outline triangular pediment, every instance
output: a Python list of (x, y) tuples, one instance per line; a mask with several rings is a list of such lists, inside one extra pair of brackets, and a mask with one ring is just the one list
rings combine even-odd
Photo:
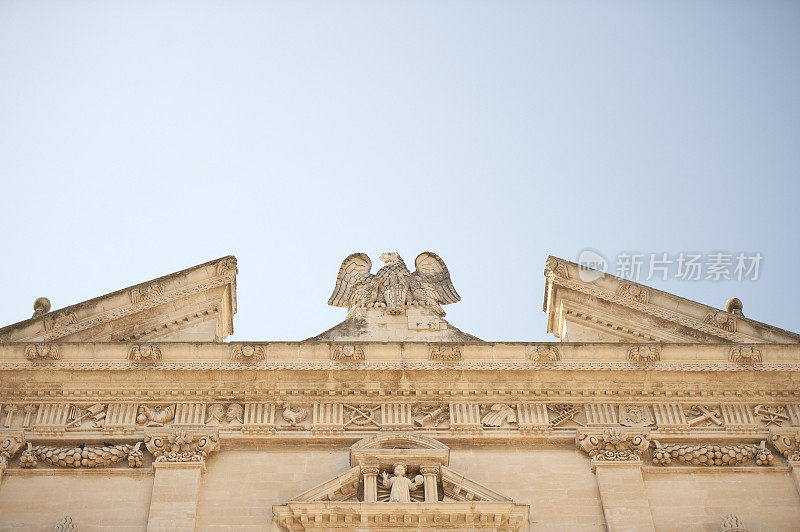
[(232, 315), (236, 312), (236, 259), (231, 255), (57, 310), (49, 310), (49, 302), (31, 318), (0, 329), (0, 342), (106, 342), (173, 341), (220, 341), (233, 333)]
[(563, 341), (578, 342), (611, 342), (750, 343), (800, 343), (800, 335), (747, 318), (733, 306), (730, 311), (716, 308), (609, 274), (586, 268), (575, 263), (551, 256), (547, 260), (545, 272), (546, 277), (544, 307), (548, 317), (547, 330)]
[[(397, 433), (386, 433), (362, 440), (351, 447), (351, 469), (295, 497), (283, 505), (273, 506), (274, 521), (285, 530), (304, 530), (423, 529), (520, 530), (528, 520), (529, 506), (516, 504), (509, 498), (449, 468), (449, 448), (436, 440), (425, 436)], [(399, 495), (395, 493), (397, 481), (405, 486)]]

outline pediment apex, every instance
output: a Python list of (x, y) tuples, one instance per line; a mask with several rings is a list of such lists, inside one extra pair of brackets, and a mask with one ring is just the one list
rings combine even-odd
[(436, 440), (426, 436), (404, 433), (385, 433), (361, 440), (350, 447), (350, 459), (351, 465), (389, 467), (398, 462), (437, 465), (449, 465), (449, 447)]
[(220, 341), (233, 332), (233, 316), (236, 312), (236, 285), (237, 263), (235, 256), (227, 256), (112, 292), (80, 303), (53, 310), (39, 302), (36, 314), (32, 318), (0, 328), (0, 342), (85, 342), (178, 341), (184, 340), (203, 341)]
[(583, 266), (555, 256), (549, 256), (546, 261), (543, 310), (548, 316), (547, 330), (563, 341), (578, 342), (627, 342), (639, 340), (690, 343), (800, 343), (800, 334), (782, 329), (745, 317), (737, 305), (733, 305), (730, 312), (694, 301), (629, 280)]

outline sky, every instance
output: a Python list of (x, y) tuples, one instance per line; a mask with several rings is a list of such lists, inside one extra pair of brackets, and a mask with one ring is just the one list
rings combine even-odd
[(0, 326), (30, 318), (34, 298), (46, 295), (56, 309), (232, 253), (239, 259), (238, 308), (231, 340), (299, 340), (313, 336), (344, 319), (347, 310), (326, 305), (342, 260), (353, 251), (367, 252), (377, 270), (381, 251), (398, 251), (412, 270), (417, 253), (432, 250), (445, 260), (462, 301), (446, 307), (450, 323), (485, 340), (551, 341), (542, 307), (545, 258), (550, 254), (575, 261), (583, 249), (601, 253), (613, 274), (628, 255), (699, 255), (706, 266), (712, 255), (760, 257), (757, 279), (681, 279), (674, 270), (646, 281), (646, 262), (640, 282), (719, 308), (732, 295), (743, 300), (745, 316), (799, 332), (800, 252), (798, 244), (800, 184), (800, 3), (788, 1), (559, 2), (439, 1), (0, 2), (0, 226), (2, 230)]

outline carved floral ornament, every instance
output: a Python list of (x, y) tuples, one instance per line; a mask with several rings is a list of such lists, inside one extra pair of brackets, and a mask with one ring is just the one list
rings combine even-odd
[(577, 438), (577, 444), (583, 450), (595, 461), (641, 461), (641, 456), (648, 448), (650, 444), (649, 434), (626, 432), (615, 430), (607, 430), (599, 433), (578, 433)]
[(219, 441), (219, 436), (213, 433), (209, 434), (200, 434), (182, 430), (161, 434), (147, 435), (144, 440), (145, 445), (150, 453), (154, 456), (156, 462), (204, 462), (210, 453), (217, 449)]

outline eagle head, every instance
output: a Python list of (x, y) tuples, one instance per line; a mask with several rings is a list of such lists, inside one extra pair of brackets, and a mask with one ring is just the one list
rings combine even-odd
[(385, 252), (380, 255), (379, 258), (385, 265), (390, 266), (398, 263), (402, 263), (402, 260), (400, 256), (397, 252)]

